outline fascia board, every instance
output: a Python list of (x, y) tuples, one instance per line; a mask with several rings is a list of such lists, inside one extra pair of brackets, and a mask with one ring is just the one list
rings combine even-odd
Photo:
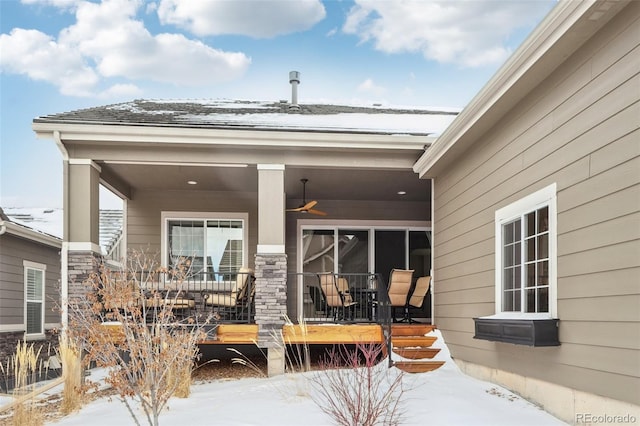
[[(542, 60), (550, 51), (567, 33), (597, 2), (596, 0), (586, 0), (582, 1), (563, 1), (558, 4), (508, 60), (452, 122), (432, 146), (418, 159), (413, 168), (421, 177), (434, 177), (447, 165), (440, 161), (456, 147), (459, 153), (465, 148), (457, 145), (470, 144), (502, 116), (500, 111), (505, 111), (518, 102), (524, 93), (531, 90), (556, 68), (543, 65)], [(536, 75), (527, 82), (528, 87), (521, 87), (524, 76)], [(511, 92), (516, 90), (517, 85), (517, 96), (507, 97)], [(586, 41), (587, 35), (583, 33), (579, 41)], [(497, 112), (492, 115), (492, 110)]]
[(39, 138), (53, 138), (53, 131), (59, 131), (62, 142), (81, 142), (85, 143), (100, 142), (128, 144), (132, 143), (167, 144), (204, 144), (273, 147), (294, 147), (371, 149), (422, 150), (436, 139), (431, 136), (392, 135), (339, 133), (315, 131), (269, 131), (230, 129), (192, 128), (95, 124), (79, 124), (34, 122), (31, 126)]
[(45, 234), (39, 232), (11, 222), (4, 221), (0, 222), (0, 226), (6, 226), (6, 233), (46, 245), (57, 248), (62, 248), (62, 241), (58, 238)]

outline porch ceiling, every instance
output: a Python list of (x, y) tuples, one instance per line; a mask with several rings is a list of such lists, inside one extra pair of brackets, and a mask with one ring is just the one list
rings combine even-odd
[[(308, 178), (306, 199), (344, 200), (411, 201), (430, 201), (430, 180), (419, 179), (417, 174), (411, 170), (383, 169), (379, 170), (346, 168), (312, 168), (287, 166), (285, 173), (285, 189), (288, 199), (302, 199), (302, 189), (301, 178)], [(244, 167), (227, 167), (178, 165), (108, 164), (101, 164), (105, 180), (114, 179), (134, 190), (181, 190), (247, 192), (256, 192), (258, 181), (257, 169), (255, 165)], [(187, 181), (196, 181), (197, 185), (189, 185)], [(405, 191), (406, 195), (399, 195), (397, 191)]]

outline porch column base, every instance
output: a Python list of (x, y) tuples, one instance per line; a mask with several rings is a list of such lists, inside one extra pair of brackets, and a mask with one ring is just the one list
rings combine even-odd
[(284, 364), (285, 348), (281, 336), (282, 328), (285, 323), (285, 318), (287, 311), (287, 256), (283, 253), (257, 253), (255, 259), (255, 284), (256, 288), (254, 301), (255, 309), (255, 321), (258, 326), (258, 346), (268, 350), (268, 372), (270, 376), (284, 373)]
[(268, 377), (271, 377), (284, 374), (285, 370), (285, 356), (286, 356), (284, 347), (270, 347), (267, 351), (267, 371)]
[(93, 288), (84, 283), (91, 274), (99, 272), (99, 266), (103, 260), (102, 255), (92, 251), (79, 251), (69, 250), (68, 255), (68, 296), (69, 300), (76, 300), (85, 298), (89, 293), (93, 292)]

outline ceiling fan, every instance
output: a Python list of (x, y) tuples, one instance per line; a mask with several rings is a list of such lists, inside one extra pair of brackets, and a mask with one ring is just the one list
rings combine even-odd
[(306, 199), (306, 184), (309, 180), (304, 177), (301, 181), (303, 185), (303, 204), (297, 208), (287, 209), (288, 212), (309, 213), (324, 216), (328, 214), (327, 213), (313, 208), (318, 202), (314, 200), (307, 202)]

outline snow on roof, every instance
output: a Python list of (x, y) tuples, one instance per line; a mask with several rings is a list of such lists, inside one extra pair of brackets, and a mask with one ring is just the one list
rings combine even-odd
[[(11, 222), (41, 233), (56, 237), (61, 239), (63, 235), (63, 210), (60, 208), (28, 208), (6, 207), (2, 209)], [(100, 223), (99, 227), (100, 237), (100, 245), (106, 254), (117, 240), (122, 232), (123, 220), (123, 210), (100, 210)]]
[(63, 219), (63, 213), (61, 208), (30, 208), (8, 207), (4, 207), (3, 211), (10, 221), (17, 224), (38, 232), (59, 238), (62, 238), (63, 233), (62, 229)]
[(123, 223), (123, 210), (104, 210), (100, 210), (100, 222), (99, 231), (100, 245), (104, 253), (107, 254), (118, 240), (118, 239), (122, 233)]
[(453, 108), (415, 106), (363, 105), (299, 104), (297, 109), (292, 109), (288, 102), (284, 101), (206, 100), (184, 100), (140, 100), (62, 113), (36, 118), (33, 122), (53, 122), (94, 124), (147, 125), (185, 127), (231, 128), (308, 131), (419, 135), (436, 135), (442, 133), (460, 111)]

